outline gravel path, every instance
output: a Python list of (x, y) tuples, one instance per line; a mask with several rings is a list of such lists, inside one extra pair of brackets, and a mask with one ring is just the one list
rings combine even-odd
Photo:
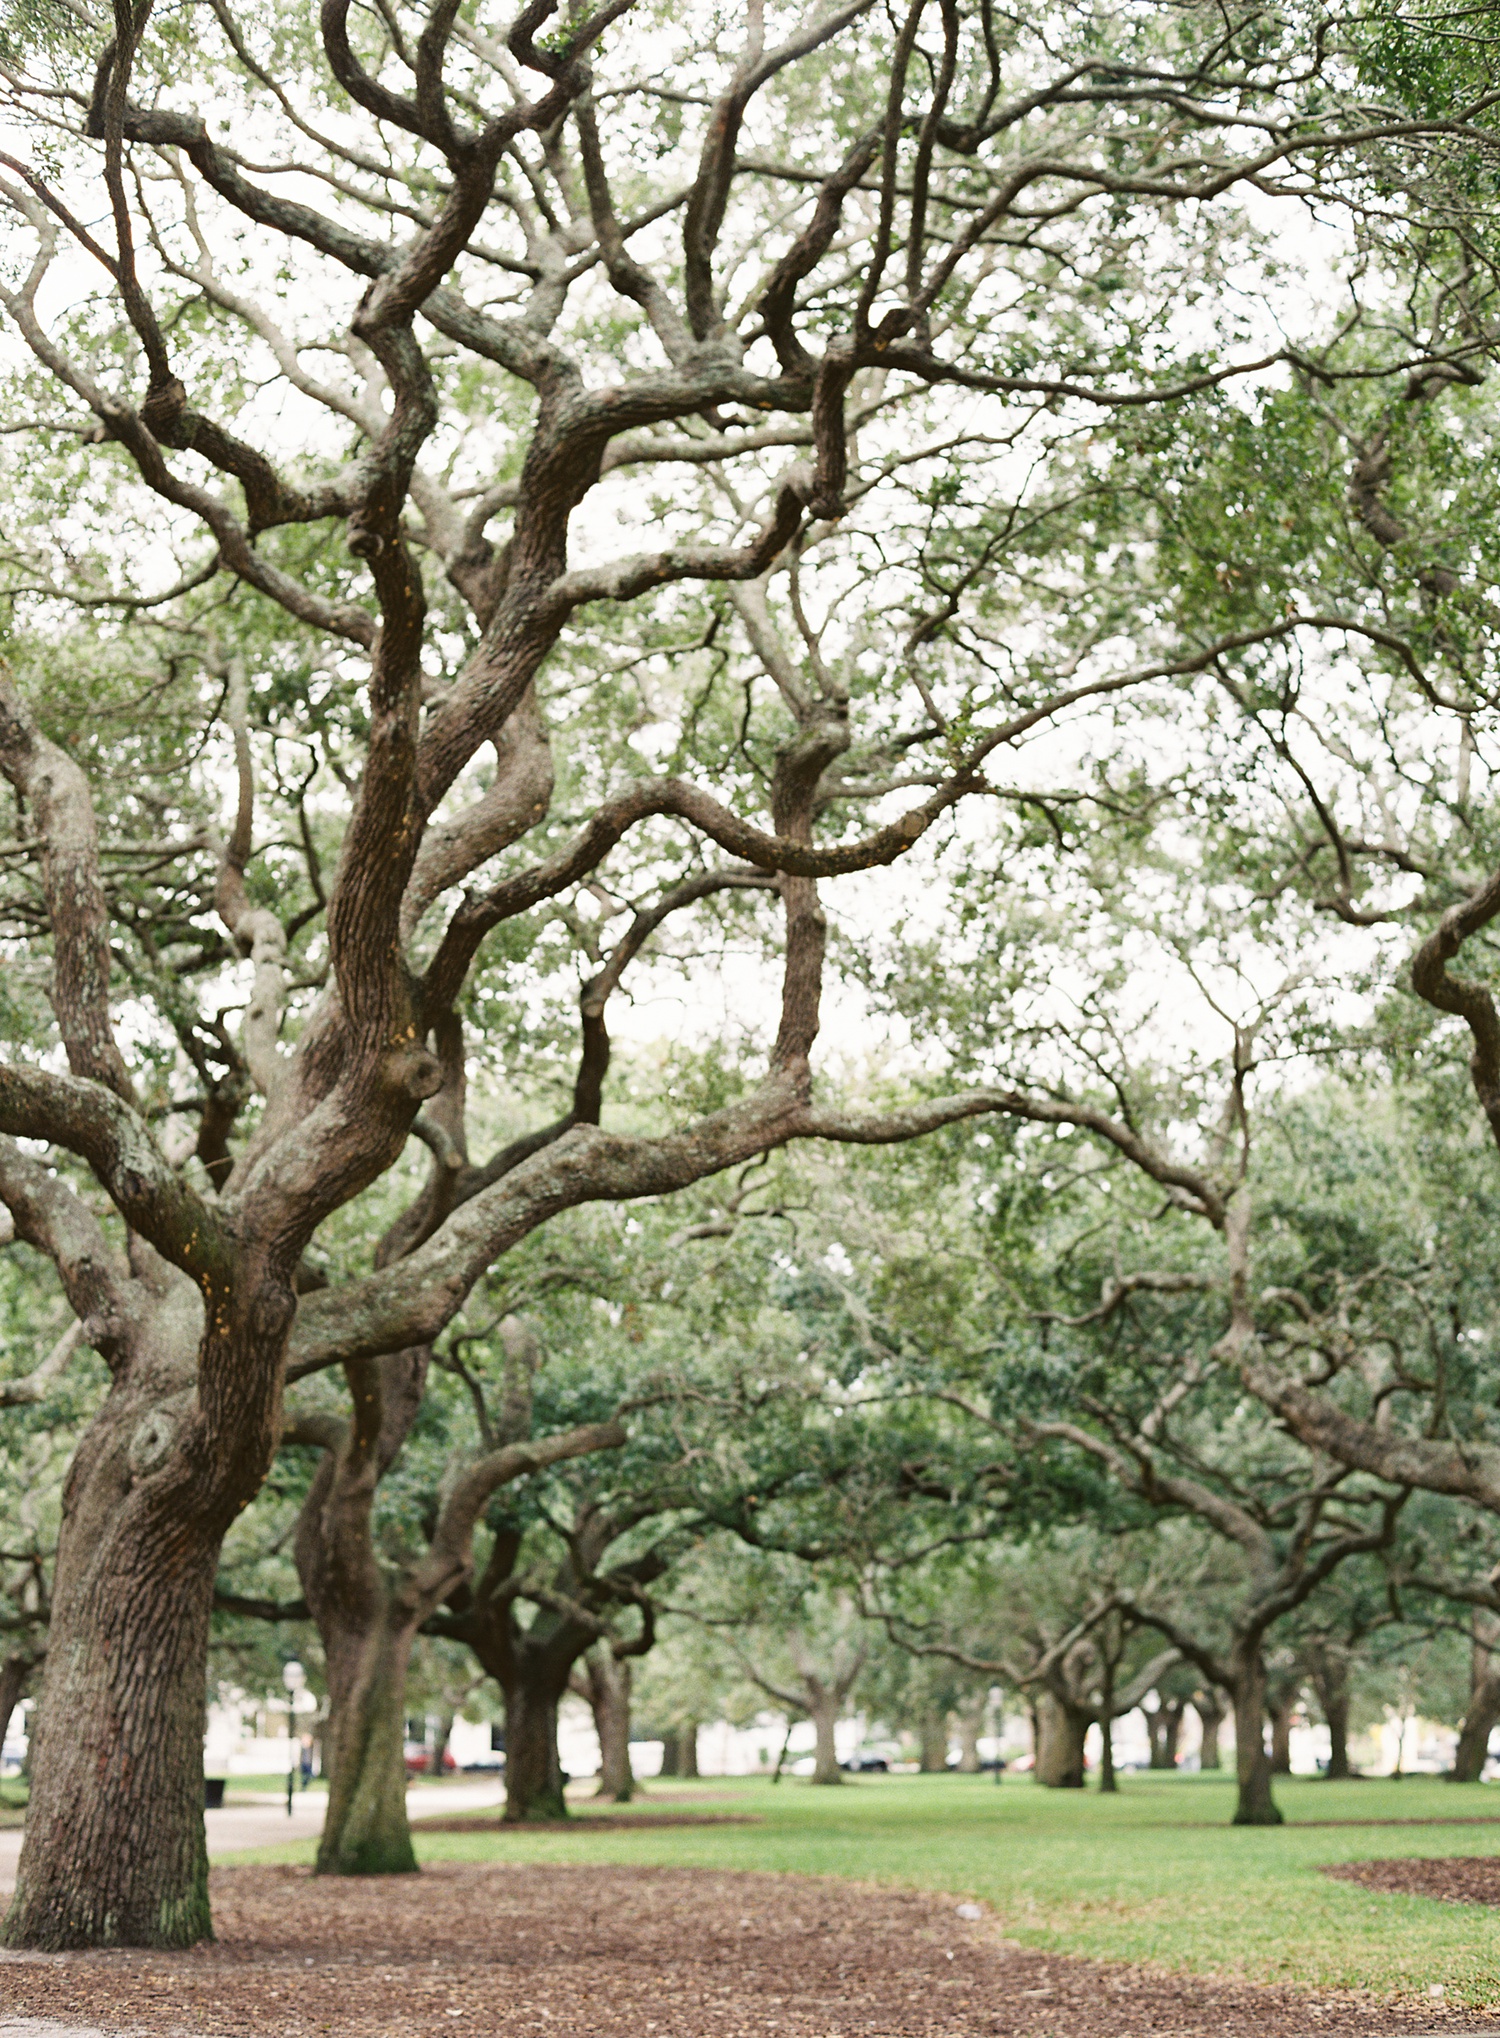
[(59, 2030), (204, 2038), (418, 2038), (468, 2032), (498, 2038), (1072, 2038), (1387, 2038), (1427, 2031), (1500, 2033), (1500, 2019), (1413, 2001), (1407, 2005), (1169, 1976), (1020, 1950), (1004, 1943), (990, 1918), (963, 1918), (950, 1900), (829, 1879), (610, 1866), (437, 1864), (417, 1878), (316, 1882), (302, 1868), (246, 1867), (213, 1871), (219, 1943), (190, 1953), (0, 1957), (0, 2038), (62, 2038)]

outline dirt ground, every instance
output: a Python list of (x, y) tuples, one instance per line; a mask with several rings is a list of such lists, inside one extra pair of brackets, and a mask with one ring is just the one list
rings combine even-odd
[(213, 1871), (218, 1944), (183, 1955), (0, 1956), (0, 2022), (32, 2016), (126, 2032), (210, 2038), (411, 2038), (468, 2033), (554, 2038), (1009, 2038), (1062, 2032), (1073, 2038), (1214, 2034), (1212, 2038), (1310, 2038), (1314, 2032), (1380, 2038), (1422, 2031), (1500, 2031), (1500, 2020), (1417, 2001), (1407, 2006), (1175, 1977), (1018, 1950), (1004, 1943), (992, 1919), (961, 1920), (954, 1901), (828, 1879), (617, 1867), (439, 1864), (415, 1879), (315, 1881), (302, 1868), (246, 1867)]
[(1394, 1858), (1329, 1866), (1324, 1872), (1382, 1892), (1412, 1894), (1444, 1900), (1500, 1906), (1500, 1857), (1452, 1858)]

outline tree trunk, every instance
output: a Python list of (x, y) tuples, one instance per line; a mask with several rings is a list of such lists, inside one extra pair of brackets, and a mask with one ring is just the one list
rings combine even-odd
[(1277, 1825), (1284, 1821), (1272, 1795), (1272, 1768), (1265, 1744), (1266, 1681), (1264, 1668), (1257, 1653), (1244, 1665), (1233, 1692), (1236, 1741), (1238, 1799), (1233, 1821), (1235, 1825)]
[(981, 1762), (978, 1744), (980, 1727), (983, 1719), (983, 1706), (976, 1708), (970, 1706), (958, 1714), (958, 1734), (960, 1751), (958, 1769), (961, 1774), (976, 1774), (980, 1772)]
[(504, 1820), (508, 1823), (568, 1817), (557, 1745), (557, 1715), (559, 1695), (550, 1682), (521, 1674), (506, 1691), (506, 1780), (507, 1798)]
[(844, 1777), (836, 1755), (835, 1730), (839, 1714), (838, 1702), (829, 1696), (809, 1704), (809, 1714), (815, 1727), (815, 1764), (812, 1783), (823, 1785), (843, 1784)]
[(223, 1505), (226, 1482), (187, 1457), (182, 1435), (199, 1441), (193, 1413), (174, 1401), (118, 1383), (84, 1435), (65, 1490), (43, 1691), (32, 1738), (30, 1805), (15, 1894), (0, 1934), (8, 1947), (58, 1950), (113, 1945), (183, 1947), (210, 1936), (202, 1755), (206, 1700), (205, 1666), (219, 1546), (238, 1501)]
[(1290, 1745), (1290, 1733), (1295, 1697), (1268, 1706), (1271, 1735), (1270, 1767), (1273, 1775), (1291, 1775)]
[(948, 1739), (946, 1715), (940, 1711), (931, 1710), (922, 1714), (919, 1732), (919, 1769), (923, 1774), (941, 1773), (946, 1770)]
[(1199, 1761), (1201, 1770), (1219, 1770), (1222, 1766), (1219, 1738), (1225, 1712), (1215, 1693), (1199, 1693), (1191, 1702), (1200, 1722), (1201, 1736)]
[(407, 1820), (404, 1709), (408, 1667), (418, 1621), (392, 1591), (376, 1555), (371, 1525), (378, 1481), (394, 1461), (416, 1414), (427, 1372), (427, 1353), (421, 1348), (346, 1369), (355, 1417), (324, 1456), (299, 1515), (295, 1546), (298, 1573), (326, 1655), (329, 1705), (323, 1748), (330, 1795), (315, 1868), (318, 1875), (412, 1873), (418, 1869)]
[(585, 1692), (592, 1712), (600, 1747), (600, 1769), (596, 1795), (620, 1803), (630, 1802), (635, 1784), (630, 1759), (630, 1731), (631, 1667), (629, 1661), (616, 1658), (606, 1641), (588, 1652), (583, 1661)]
[(1067, 1708), (1048, 1690), (1038, 1694), (1035, 1710), (1037, 1737), (1034, 1775), (1038, 1783), (1051, 1788), (1083, 1789), (1084, 1785), (1084, 1740), (1088, 1723), (1087, 1717)]
[(1489, 1651), (1476, 1641), (1474, 1645), (1470, 1703), (1463, 1720), (1451, 1774), (1453, 1781), (1470, 1782), (1479, 1781), (1487, 1757), (1490, 1735), (1500, 1719), (1500, 1665), (1494, 1664)]
[(445, 1708), (438, 1716), (436, 1732), (429, 1773), (437, 1778), (443, 1775), (454, 1722), (456, 1715), (453, 1708)]
[(339, 1652), (347, 1669), (334, 1700), (335, 1658), (329, 1658), (331, 1711), (324, 1749), (332, 1759), (328, 1805), (314, 1872), (323, 1875), (413, 1873), (417, 1867), (407, 1819), (404, 1752), (406, 1675), (413, 1638), (410, 1628), (383, 1618), (358, 1649)]
[(1118, 1784), (1114, 1760), (1112, 1739), (1113, 1715), (1106, 1711), (1100, 1716), (1099, 1723), (1101, 1738), (1101, 1759), (1099, 1791), (1103, 1793), (1118, 1793)]
[(1327, 1780), (1347, 1780), (1351, 1775), (1348, 1747), (1350, 1704), (1348, 1693), (1345, 1689), (1324, 1699), (1323, 1707), (1330, 1737), (1330, 1753), (1326, 1776)]
[(684, 1778), (698, 1779), (700, 1773), (698, 1763), (698, 1722), (690, 1721), (681, 1728), (681, 1765), (678, 1773)]
[(683, 1737), (680, 1729), (668, 1728), (662, 1733), (662, 1755), (659, 1776), (664, 1779), (675, 1779), (681, 1775), (684, 1758)]
[(1181, 1728), (1186, 1708), (1186, 1701), (1173, 1700), (1164, 1707), (1163, 1733), (1163, 1769), (1175, 1770), (1177, 1766)]

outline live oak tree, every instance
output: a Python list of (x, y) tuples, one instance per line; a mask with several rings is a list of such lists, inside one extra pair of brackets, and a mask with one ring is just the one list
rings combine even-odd
[[(209, 1930), (199, 1782), (204, 1657), (217, 1547), (277, 1450), (285, 1379), (342, 1364), (358, 1398), (390, 1356), (429, 1347), (484, 1269), (540, 1223), (587, 1200), (664, 1194), (796, 1137), (898, 1141), (994, 1107), (989, 1094), (934, 1095), (864, 1115), (815, 1096), (810, 1071), (827, 937), (817, 882), (893, 863), (989, 783), (984, 768), (1072, 707), (1213, 666), (1216, 643), (1180, 640), (1136, 599), (1119, 491), (1094, 477), (1083, 423), (1286, 363), (1283, 343), (1244, 344), (1215, 297), (1255, 238), (1203, 225), (1234, 191), (1362, 199), (1381, 152), (1422, 126), (1464, 139), (1472, 109), (1383, 106), (1301, 21), (1152, 9), (1034, 29), (958, 5), (700, 20), (621, 0), (552, 28), (542, 0), (505, 28), (452, 0), (365, 16), (328, 0), (315, 43), (294, 14), (239, 18), (225, 0), (163, 18), (120, 1), (113, 17), (25, 9), (7, 32), (5, 119), (30, 137), (0, 186), (25, 246), (0, 292), (18, 367), (8, 414), (43, 456), (7, 474), (13, 677), (0, 681), (0, 768), (16, 793), (6, 924), (31, 1000), (0, 1086), (1, 1192), (21, 1237), (50, 1256), (114, 1385), (76, 1460), (57, 1568), (43, 1731), (9, 1944), (190, 1943)], [(782, 993), (756, 1078), (698, 1117), (602, 1128), (606, 1003), (643, 945), (677, 914), (743, 904), (781, 961)], [(562, 1112), (471, 1158), (465, 1087), (506, 1051), (483, 985), (528, 961), (521, 916), (539, 913), (586, 955), (575, 1084)], [(359, 1277), (320, 1289), (319, 1229), (396, 1165), (414, 1135), (433, 1157), (402, 1232)], [(1189, 340), (1172, 315), (1190, 299), (1209, 309)]]

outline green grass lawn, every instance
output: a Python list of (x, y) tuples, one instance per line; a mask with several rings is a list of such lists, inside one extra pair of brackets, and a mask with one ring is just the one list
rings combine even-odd
[[(1500, 1816), (1500, 1788), (1415, 1778), (1342, 1784), (1282, 1779), (1276, 1789), (1288, 1823), (1280, 1828), (1231, 1828), (1232, 1786), (1213, 1777), (1126, 1776), (1116, 1797), (1042, 1790), (1026, 1780), (950, 1776), (853, 1778), (839, 1790), (757, 1779), (707, 1781), (694, 1788), (726, 1794), (712, 1810), (754, 1812), (762, 1824), (589, 1832), (586, 1809), (573, 1833), (416, 1833), (421, 1860), (598, 1861), (844, 1876), (942, 1891), (988, 1904), (1008, 1937), (1037, 1948), (1320, 1988), (1422, 1991), (1443, 1983), (1449, 2002), (1500, 2004), (1500, 1912), (1484, 1907), (1374, 1894), (1317, 1873), (1323, 1863), (1382, 1856), (1500, 1854), (1500, 1826), (1327, 1826), (1315, 1821)], [(313, 1846), (304, 1842), (240, 1859), (310, 1861)], [(660, 1785), (640, 1808), (666, 1804), (675, 1792)]]

